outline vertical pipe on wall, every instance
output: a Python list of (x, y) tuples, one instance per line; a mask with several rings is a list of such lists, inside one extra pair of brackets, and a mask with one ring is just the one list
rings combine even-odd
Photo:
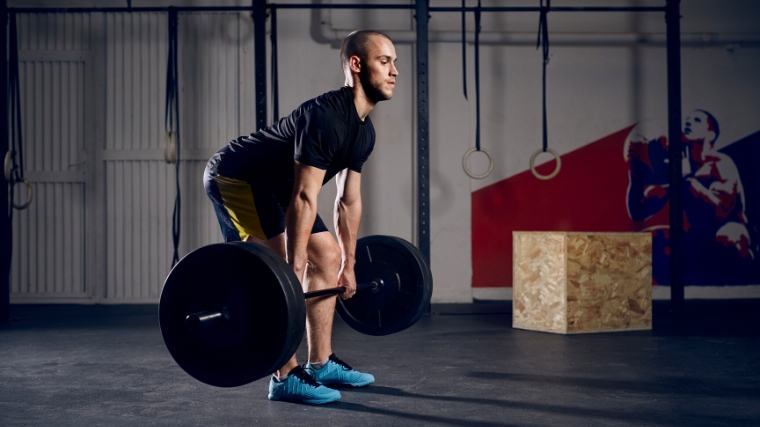
[(427, 262), (430, 263), (430, 240), (429, 177), (429, 117), (428, 94), (428, 0), (416, 0), (416, 33), (417, 37), (416, 50), (417, 90), (417, 154), (418, 212), (417, 236), (418, 246)]
[(271, 58), (271, 92), (272, 94), (273, 124), (279, 120), (279, 96), (278, 73), (278, 63), (277, 40), (277, 8), (270, 8), (270, 17), (271, 21), (270, 30)]
[[(12, 226), (9, 213), (10, 208), (8, 185), (4, 172), (0, 178), (0, 226), (0, 321), (10, 319), (10, 274), (12, 250)], [(0, 17), (3, 23), (3, 29), (0, 33), (0, 55), (3, 59), (3, 67), (0, 67), (0, 98), (5, 101), (0, 103), (0, 156), (4, 158), (9, 149), (8, 114), (8, 75), (7, 60), (8, 56), (7, 23), (7, 5), (6, 0), (1, 0), (0, 5)]]
[(257, 131), (266, 127), (267, 121), (266, 90), (266, 30), (265, 26), (266, 22), (266, 0), (253, 0), (252, 7), (252, 11), (254, 26), (254, 58), (255, 80), (256, 129)]
[(670, 208), (670, 256), (671, 308), (675, 311), (681, 311), (684, 307), (685, 266), (683, 216), (682, 161), (681, 120), (682, 122), (681, 99), (680, 29), (680, 0), (667, 0), (666, 5), (667, 49), (668, 117)]

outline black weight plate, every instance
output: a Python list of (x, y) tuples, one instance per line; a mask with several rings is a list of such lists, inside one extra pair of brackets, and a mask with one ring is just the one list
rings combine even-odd
[(406, 329), (416, 323), (423, 314), (432, 294), (432, 275), (422, 255), (416, 247), (401, 238), (389, 236), (369, 236), (358, 240), (356, 250), (356, 264), (355, 271), (357, 283), (364, 283), (382, 279), (385, 285), (376, 291), (366, 290), (356, 293), (354, 297), (348, 300), (338, 299), (336, 306), (338, 312), (344, 321), (357, 331), (370, 335), (380, 336), (395, 333)]
[[(167, 278), (160, 298), (159, 317), (161, 331), (166, 345), (174, 360), (190, 375), (202, 382), (219, 387), (233, 387), (249, 383), (272, 373), (289, 359), (302, 339), (305, 325), (305, 304), (298, 280), (282, 258), (265, 247), (251, 243), (235, 242), (205, 246), (190, 253), (175, 266)], [(221, 327), (189, 332), (185, 325), (185, 317), (192, 313), (210, 310), (226, 306), (231, 319)]]

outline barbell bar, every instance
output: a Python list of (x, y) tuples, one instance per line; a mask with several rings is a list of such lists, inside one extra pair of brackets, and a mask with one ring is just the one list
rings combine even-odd
[[(215, 327), (222, 327), (230, 318), (229, 314), (225, 306), (217, 310), (212, 310), (199, 312), (188, 315), (185, 321), (187, 329), (193, 331)], [(308, 299), (323, 296), (343, 294), (347, 288), (343, 286), (308, 292), (304, 294), (304, 299)], [(356, 285), (357, 292), (365, 290), (376, 291), (380, 289), (384, 283), (382, 279), (376, 279), (371, 282), (365, 283), (360, 283)]]

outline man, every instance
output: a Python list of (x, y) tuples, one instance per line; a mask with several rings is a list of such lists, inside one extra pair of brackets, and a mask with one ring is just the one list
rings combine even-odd
[[(341, 63), (345, 76), (345, 87), (324, 94), (301, 105), (287, 117), (256, 133), (232, 141), (211, 158), (204, 174), (205, 188), (213, 203), (225, 240), (258, 242), (280, 254), (294, 270), (306, 292), (345, 285), (344, 299), (351, 298), (356, 291), (354, 271), (356, 242), (362, 209), (360, 189), (361, 169), (374, 147), (375, 133), (369, 114), (378, 102), (392, 98), (397, 75), (395, 47), (387, 36), (379, 32), (363, 30), (354, 32), (344, 40), (341, 51)], [(303, 367), (298, 365), (295, 355), (272, 376), (269, 389), (269, 400), (285, 399), (317, 404), (338, 400), (341, 393), (324, 386), (330, 384), (341, 384), (358, 387), (374, 383), (374, 376), (356, 371), (332, 354), (331, 333), (336, 298), (324, 297), (307, 300), (307, 317), (308, 363)], [(338, 189), (334, 213), (334, 223), (338, 241), (333, 238), (317, 213), (317, 199), (321, 187), (335, 175)]]
[[(709, 266), (716, 262), (715, 254), (719, 253), (728, 262), (754, 259), (750, 244), (750, 236), (747, 226), (748, 219), (745, 214), (745, 195), (736, 165), (730, 157), (718, 151), (715, 146), (720, 133), (719, 124), (713, 115), (703, 110), (695, 110), (686, 117), (682, 135), (683, 146), (682, 171), (684, 182), (684, 227), (687, 238), (705, 248), (704, 244), (715, 244), (716, 249), (700, 250), (692, 247), (686, 248), (700, 267)], [(669, 189), (668, 180), (668, 142), (664, 136), (650, 141), (637, 135), (629, 138), (626, 148), (629, 171), (628, 210), (631, 218), (636, 221), (643, 221), (643, 230), (654, 230), (654, 250), (663, 250), (664, 254), (654, 253), (655, 263), (669, 255), (668, 210)], [(668, 267), (664, 263), (661, 268), (654, 268), (662, 273), (654, 279), (661, 283), (667, 281)], [(632, 135), (638, 132), (634, 129)]]

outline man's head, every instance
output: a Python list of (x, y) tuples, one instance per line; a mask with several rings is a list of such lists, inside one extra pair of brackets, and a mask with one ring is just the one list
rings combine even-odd
[(341, 62), (346, 78), (345, 85), (353, 87), (358, 82), (369, 99), (373, 102), (392, 99), (395, 82), (398, 72), (395, 66), (396, 56), (395, 47), (388, 36), (380, 32), (369, 30), (359, 30), (352, 33), (344, 40), (341, 51)]
[(712, 114), (703, 110), (697, 109), (690, 113), (686, 118), (683, 133), (686, 140), (696, 142), (702, 142), (706, 143), (711, 147), (717, 139), (720, 133), (719, 124)]

